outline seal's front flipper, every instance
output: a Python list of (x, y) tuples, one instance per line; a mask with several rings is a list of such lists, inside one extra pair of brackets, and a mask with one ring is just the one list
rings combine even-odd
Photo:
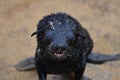
[(100, 54), (96, 53), (92, 53), (88, 55), (87, 60), (88, 63), (97, 64), (101, 64), (105, 62), (110, 61), (120, 60), (120, 54), (112, 55), (107, 55), (99, 53)]
[(16, 70), (21, 71), (29, 70), (34, 69), (35, 69), (34, 60), (36, 58), (33, 57), (29, 57), (31, 58), (28, 58), (20, 62), (15, 65)]

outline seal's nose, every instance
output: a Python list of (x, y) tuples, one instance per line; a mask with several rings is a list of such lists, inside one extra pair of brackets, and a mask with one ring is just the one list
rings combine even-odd
[(67, 46), (65, 45), (61, 45), (51, 44), (49, 47), (50, 50), (57, 52), (65, 51), (67, 48)]
[(68, 48), (64, 47), (61, 47), (57, 46), (52, 48), (54, 49), (52, 50), (59, 52), (64, 51)]

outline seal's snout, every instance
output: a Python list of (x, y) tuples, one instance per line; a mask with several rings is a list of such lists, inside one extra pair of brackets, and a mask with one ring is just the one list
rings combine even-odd
[(50, 48), (49, 49), (55, 52), (63, 52), (67, 50), (67, 46), (50, 46)]
[(61, 57), (65, 55), (67, 51), (67, 47), (63, 46), (62, 47), (58, 46), (52, 46), (51, 45), (50, 50), (54, 55), (54, 56), (59, 57)]

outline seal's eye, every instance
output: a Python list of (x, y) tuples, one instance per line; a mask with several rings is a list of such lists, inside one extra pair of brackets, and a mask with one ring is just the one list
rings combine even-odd
[(71, 45), (75, 43), (75, 36), (74, 35), (72, 36), (68, 39), (69, 44)]
[(46, 30), (45, 34), (45, 38), (50, 39), (52, 39), (54, 36), (54, 31), (52, 30), (48, 30), (50, 29)]

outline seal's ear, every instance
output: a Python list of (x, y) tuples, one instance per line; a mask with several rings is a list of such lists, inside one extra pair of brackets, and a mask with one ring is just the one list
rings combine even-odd
[(41, 32), (40, 31), (39, 29), (38, 31), (37, 31), (33, 33), (32, 33), (31, 37)]
[(33, 33), (32, 32), (31, 37), (37, 34), (38, 32), (37, 31)]

